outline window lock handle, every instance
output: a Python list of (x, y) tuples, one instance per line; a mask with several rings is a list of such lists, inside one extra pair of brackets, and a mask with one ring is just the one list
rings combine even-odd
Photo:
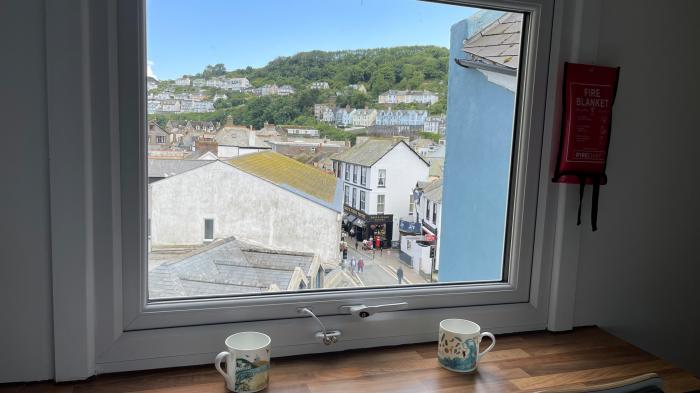
[(406, 302), (402, 302), (398, 303), (385, 304), (369, 306), (363, 304), (357, 305), (343, 305), (338, 308), (343, 312), (349, 313), (359, 318), (363, 319), (368, 317), (374, 314), (379, 312), (392, 311), (401, 309), (405, 308), (409, 304)]

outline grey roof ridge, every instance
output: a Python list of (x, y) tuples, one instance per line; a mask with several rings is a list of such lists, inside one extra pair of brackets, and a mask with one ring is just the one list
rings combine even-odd
[(185, 281), (193, 282), (210, 284), (225, 285), (237, 286), (255, 288), (265, 288), (265, 286), (260, 286), (244, 282), (231, 283), (220, 281), (210, 281), (201, 279), (197, 279), (178, 277), (178, 280)]
[(203, 247), (199, 248), (181, 256), (176, 259), (162, 263), (158, 266), (167, 266), (175, 264), (210, 250), (217, 247), (236, 240), (235, 236), (231, 236), (226, 238), (220, 239), (212, 242)]
[[(170, 160), (173, 161), (190, 161), (197, 162), (199, 161), (204, 162), (202, 165), (192, 168), (186, 170), (182, 172), (175, 174), (176, 175), (166, 177), (161, 180), (157, 181), (160, 182), (167, 181), (167, 180), (175, 177), (182, 174), (198, 169), (208, 165), (215, 164), (213, 163), (218, 162), (222, 160), (203, 160), (193, 159), (189, 159), (187, 160)], [(164, 162), (167, 159), (163, 159)], [(155, 184), (157, 183), (153, 183), (151, 184)], [(149, 186), (151, 185), (150, 183)]]
[(290, 268), (277, 265), (273, 266), (267, 265), (257, 265), (239, 263), (229, 260), (220, 259), (216, 259), (211, 262), (215, 265), (222, 265), (239, 267), (246, 268), (251, 268), (268, 270), (283, 271), (294, 271), (297, 266), (292, 267)]

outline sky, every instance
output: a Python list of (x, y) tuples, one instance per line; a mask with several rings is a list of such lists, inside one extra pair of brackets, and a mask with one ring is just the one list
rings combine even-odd
[(279, 56), (290, 56), (301, 51), (357, 49), (411, 45), (434, 45), (449, 47), (449, 33), (451, 25), (468, 17), (477, 10), (471, 8), (412, 0), (147, 0), (147, 46), (149, 74), (161, 79), (174, 79), (184, 74), (194, 74), (202, 71), (207, 64), (223, 63), (230, 70), (249, 66), (260, 67)]

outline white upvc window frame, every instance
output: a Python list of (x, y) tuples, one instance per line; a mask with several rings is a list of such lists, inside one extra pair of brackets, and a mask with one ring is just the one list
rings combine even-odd
[[(523, 44), (529, 48), (523, 61), (528, 72), (521, 77), (518, 126), (526, 131), (519, 135), (514, 165), (524, 179), (513, 189), (512, 217), (508, 222), (513, 231), (507, 248), (510, 263), (504, 282), (491, 283), (442, 285), (417, 289), (410, 286), (367, 290), (313, 291), (259, 296), (155, 302), (147, 302), (146, 155), (145, 30), (143, 0), (97, 0), (93, 2), (76, 2), (66, 6), (75, 12), (54, 12), (63, 6), (47, 4), (47, 63), (60, 65), (47, 68), (51, 130), (70, 130), (80, 143), (68, 147), (50, 139), (51, 150), (67, 159), (51, 171), (52, 185), (68, 178), (84, 182), (74, 195), (87, 204), (77, 204), (59, 192), (51, 197), (53, 207), (65, 207), (91, 222), (90, 231), (66, 232), (67, 240), (54, 244), (53, 272), (54, 334), (60, 338), (55, 347), (56, 380), (80, 378), (99, 373), (209, 363), (220, 349), (225, 336), (234, 331), (255, 330), (266, 332), (273, 338), (273, 355), (280, 356), (435, 340), (439, 319), (457, 316), (471, 318), (495, 333), (542, 329), (548, 325), (550, 278), (560, 277), (552, 269), (557, 243), (553, 230), (560, 219), (561, 191), (557, 200), (549, 183), (551, 131), (545, 132), (545, 123), (553, 130), (552, 121), (545, 116), (553, 117), (554, 88), (547, 88), (547, 83), (556, 82), (559, 59), (550, 47), (554, 4), (552, 0), (455, 0), (451, 3), (529, 13), (530, 28)], [(406, 300), (411, 310), (388, 312), (361, 321), (338, 311), (338, 306), (359, 303), (374, 304)], [(318, 329), (314, 321), (295, 312), (299, 304), (312, 308), (329, 328), (340, 328), (345, 334), (333, 348), (319, 344), (313, 335)], [(53, 41), (64, 43), (78, 42), (81, 49), (65, 55)], [(61, 94), (76, 80), (81, 89), (69, 89), (78, 100), (63, 100)], [(68, 222), (69, 217), (52, 215), (52, 228)], [(76, 162), (90, 171), (69, 171)], [(75, 287), (76, 277), (82, 276), (88, 284)], [(80, 154), (68, 154), (77, 149)]]

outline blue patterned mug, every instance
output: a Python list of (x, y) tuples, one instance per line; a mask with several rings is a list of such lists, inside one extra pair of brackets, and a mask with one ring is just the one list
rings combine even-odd
[[(471, 321), (460, 319), (447, 319), (440, 322), (438, 349), (438, 360), (440, 365), (445, 368), (452, 371), (465, 373), (476, 370), (478, 362), (483, 355), (491, 350), (495, 345), (495, 336), (487, 331), (482, 333), (479, 325)], [(479, 344), (484, 336), (489, 337), (492, 341), (491, 345), (479, 354)]]
[[(227, 349), (216, 356), (215, 367), (225, 378), (227, 389), (232, 392), (241, 393), (249, 393), (261, 391), (267, 387), (269, 382), (270, 354), (271, 338), (265, 334), (257, 332), (241, 332), (229, 336), (225, 341)], [(221, 363), (226, 359), (226, 370), (221, 369)]]

